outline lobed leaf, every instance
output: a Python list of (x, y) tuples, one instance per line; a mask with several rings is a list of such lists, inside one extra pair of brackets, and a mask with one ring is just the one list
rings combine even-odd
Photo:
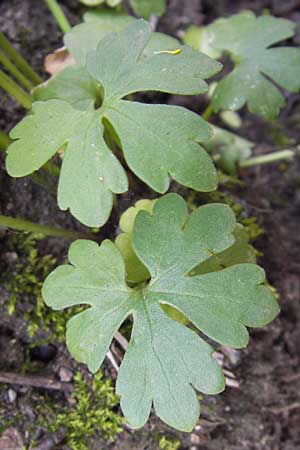
[(219, 19), (197, 33), (193, 27), (187, 35), (187, 41), (195, 45), (195, 41), (199, 40), (199, 48), (211, 56), (217, 57), (223, 52), (228, 52), (234, 64), (234, 69), (219, 82), (213, 96), (213, 106), (216, 111), (229, 109), (236, 110), (241, 108), (247, 103), (250, 112), (269, 118), (275, 118), (285, 103), (284, 97), (276, 85), (293, 92), (297, 92), (300, 88), (299, 77), (294, 75), (300, 71), (300, 49), (291, 47), (271, 47), (274, 45), (294, 35), (294, 22), (266, 15), (257, 18), (252, 12), (248, 11), (231, 16), (227, 19)]
[(248, 341), (247, 326), (261, 327), (271, 321), (278, 312), (278, 305), (270, 291), (262, 285), (265, 279), (263, 270), (254, 264), (237, 264), (225, 269), (193, 276), (187, 275), (193, 268), (209, 260), (212, 256), (224, 251), (234, 243), (233, 233), (236, 226), (234, 214), (228, 206), (221, 204), (212, 204), (200, 207), (189, 216), (186, 203), (178, 194), (169, 194), (156, 201), (152, 212), (140, 211), (134, 221), (133, 240), (134, 251), (149, 271), (151, 279), (147, 286), (142, 285), (134, 289), (127, 287), (124, 260), (112, 241), (104, 241), (100, 247), (94, 242), (80, 240), (72, 244), (69, 251), (70, 265), (60, 266), (46, 279), (43, 288), (43, 297), (49, 306), (58, 309), (80, 304), (88, 304), (89, 308), (73, 317), (67, 324), (67, 344), (73, 356), (78, 360), (86, 363), (94, 373), (99, 368), (115, 333), (129, 315), (133, 316), (133, 327), (131, 339), (120, 369), (116, 387), (118, 393), (121, 397), (121, 407), (132, 427), (140, 427), (146, 422), (153, 404), (157, 414), (168, 424), (183, 431), (190, 431), (198, 419), (199, 407), (195, 389), (208, 394), (219, 393), (224, 387), (224, 378), (220, 368), (212, 356), (212, 349), (195, 332), (174, 320), (160, 307), (167, 304), (184, 313), (197, 328), (218, 342), (238, 348), (246, 345)]
[[(170, 176), (180, 183), (198, 190), (213, 190), (217, 184), (216, 171), (211, 160), (199, 143), (209, 138), (211, 134), (208, 124), (195, 114), (181, 107), (158, 105), (146, 105), (121, 99), (131, 93), (141, 90), (156, 90), (186, 94), (202, 93), (208, 88), (204, 79), (219, 71), (220, 64), (187, 48), (178, 48), (175, 53), (163, 47), (156, 51), (160, 39), (151, 41), (150, 25), (140, 19), (123, 30), (103, 38), (95, 50), (91, 50), (88, 57), (88, 70), (79, 64), (68, 67), (35, 91), (35, 98), (44, 101), (34, 103), (33, 114), (23, 120), (12, 132), (11, 137), (18, 140), (8, 149), (7, 170), (13, 176), (24, 176), (39, 168), (63, 146), (65, 150), (58, 191), (58, 202), (61, 209), (70, 209), (71, 213), (83, 223), (89, 226), (101, 226), (107, 221), (112, 207), (112, 194), (126, 192), (128, 182), (124, 169), (107, 145), (106, 140), (112, 148), (117, 144), (123, 151), (127, 163), (137, 176), (159, 192), (165, 193), (170, 183)], [(87, 24), (96, 22), (92, 20)]]

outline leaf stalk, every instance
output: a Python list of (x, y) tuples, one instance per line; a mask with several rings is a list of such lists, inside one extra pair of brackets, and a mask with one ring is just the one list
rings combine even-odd
[(4, 215), (0, 215), (0, 227), (9, 228), (16, 230), (33, 233), (42, 234), (46, 236), (59, 237), (69, 238), (73, 239), (82, 238), (91, 238), (91, 236), (85, 233), (80, 232), (61, 228), (51, 227), (52, 226), (38, 224), (21, 218), (16, 218)]
[(71, 30), (71, 26), (63, 11), (61, 7), (56, 0), (45, 0), (46, 3), (49, 9), (53, 15), (57, 23), (61, 29), (63, 33), (67, 33)]
[(214, 109), (212, 103), (210, 103), (206, 108), (203, 113), (202, 116), (204, 120), (208, 121), (211, 116), (213, 115), (214, 111)]
[(22, 73), (6, 56), (1, 50), (0, 53), (0, 63), (2, 63), (5, 68), (14, 76), (14, 78), (22, 84), (24, 88), (31, 90), (34, 86), (32, 82), (25, 77)]
[(0, 87), (5, 90), (8, 94), (12, 95), (24, 108), (29, 109), (31, 108), (32, 103), (32, 99), (30, 94), (26, 92), (12, 79), (1, 70), (0, 71)]
[(27, 62), (11, 44), (2, 32), (0, 32), (0, 47), (7, 55), (19, 70), (35, 85), (39, 84), (43, 81), (41, 77), (35, 72)]
[(283, 160), (292, 160), (295, 155), (295, 151), (288, 149), (280, 151), (279, 151), (268, 154), (250, 158), (239, 162), (239, 166), (240, 168), (251, 167), (251, 166), (267, 164)]

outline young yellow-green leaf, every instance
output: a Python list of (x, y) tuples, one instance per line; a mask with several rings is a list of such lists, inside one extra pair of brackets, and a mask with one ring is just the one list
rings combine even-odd
[(212, 204), (200, 207), (189, 216), (185, 201), (176, 194), (169, 194), (156, 201), (152, 213), (140, 211), (135, 220), (133, 234), (133, 246), (138, 257), (149, 270), (151, 277), (149, 284), (132, 289), (127, 286), (124, 261), (116, 246), (106, 239), (99, 247), (95, 242), (80, 240), (72, 244), (69, 251), (69, 265), (60, 266), (48, 276), (43, 287), (43, 296), (47, 304), (56, 310), (80, 304), (91, 305), (85, 311), (74, 316), (67, 324), (67, 344), (73, 356), (79, 361), (86, 363), (91, 371), (95, 372), (100, 367), (115, 333), (126, 318), (132, 314), (134, 323), (130, 343), (120, 368), (116, 387), (121, 399), (121, 407), (131, 426), (140, 428), (146, 422), (153, 404), (159, 417), (168, 424), (181, 430), (190, 431), (198, 419), (199, 407), (195, 389), (208, 394), (218, 393), (224, 389), (224, 380), (221, 370), (212, 357), (212, 350), (195, 332), (170, 318), (160, 306), (168, 304), (184, 313), (197, 328), (216, 341), (237, 348), (246, 346), (248, 341), (247, 326), (260, 327), (270, 322), (278, 312), (278, 305), (270, 291), (262, 285), (265, 279), (264, 271), (254, 264), (240, 264), (218, 271), (192, 276), (187, 275), (195, 267), (231, 246), (234, 240), (233, 235), (236, 225), (234, 214), (228, 206), (221, 204)]
[(193, 189), (207, 191), (215, 189), (217, 182), (216, 171), (211, 160), (199, 143), (209, 138), (211, 134), (209, 126), (202, 118), (184, 108), (161, 105), (148, 105), (122, 100), (127, 94), (141, 90), (159, 90), (184, 94), (194, 94), (204, 92), (207, 88), (204, 79), (214, 74), (220, 67), (218, 63), (205, 56), (186, 48), (178, 48), (175, 53), (162, 46), (159, 51), (154, 50), (161, 40), (151, 41), (151, 26), (143, 20), (139, 20), (118, 33), (114, 33), (101, 40), (96, 50), (89, 53), (89, 71), (77, 65), (69, 67), (50, 80), (44, 88), (37, 89), (34, 97), (46, 101), (34, 103), (32, 114), (24, 119), (12, 132), (11, 137), (18, 140), (9, 147), (7, 161), (7, 169), (11, 176), (24, 176), (39, 168), (58, 150), (66, 144), (58, 194), (59, 205), (64, 210), (68, 208), (77, 219), (89, 226), (102, 226), (108, 218), (112, 203), (112, 194), (127, 191), (127, 178), (119, 162), (108, 147), (103, 136), (111, 135), (122, 149), (127, 163), (136, 175), (158, 192), (164, 193), (168, 189), (171, 177), (180, 183)]
[(205, 40), (201, 34), (202, 43), (209, 43), (209, 48), (219, 52), (228, 52), (234, 64), (234, 69), (218, 85), (213, 96), (213, 105), (216, 111), (223, 109), (239, 110), (246, 102), (250, 112), (272, 119), (278, 115), (280, 108), (284, 106), (284, 97), (274, 83), (292, 92), (297, 92), (300, 88), (300, 79), (296, 74), (300, 72), (300, 49), (291, 47), (271, 47), (281, 41), (292, 37), (294, 33), (294, 22), (266, 15), (257, 18), (252, 12), (247, 11), (234, 15), (227, 19), (218, 19), (205, 29)]
[[(119, 225), (122, 232), (116, 238), (115, 243), (121, 254), (124, 260), (126, 269), (126, 281), (132, 284), (143, 282), (150, 278), (150, 274), (148, 270), (136, 255), (132, 243), (134, 222), (139, 211), (147, 211), (151, 214), (156, 200), (143, 199), (136, 202), (135, 205), (127, 209), (121, 216)], [(196, 267), (191, 271), (191, 275), (197, 275), (220, 270), (233, 265), (247, 263), (256, 263), (256, 252), (253, 246), (249, 242), (249, 236), (246, 230), (241, 224), (237, 223), (233, 232), (234, 240), (234, 244), (222, 252), (212, 256), (203, 263)]]
[(134, 206), (127, 209), (121, 216), (119, 225), (122, 232), (116, 237), (115, 243), (121, 254), (124, 260), (126, 269), (126, 280), (130, 283), (138, 283), (147, 280), (150, 276), (149, 272), (136, 255), (132, 246), (132, 233), (135, 219), (139, 211), (144, 210), (151, 212), (154, 206), (155, 200), (144, 199), (136, 202)]
[(159, 17), (163, 15), (166, 9), (166, 0), (129, 0), (131, 6), (134, 11), (137, 15), (146, 19), (149, 19), (152, 15), (157, 16)]

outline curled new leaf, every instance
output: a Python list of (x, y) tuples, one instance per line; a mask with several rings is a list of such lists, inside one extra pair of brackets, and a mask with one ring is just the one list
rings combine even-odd
[(122, 100), (131, 93), (151, 90), (190, 95), (204, 92), (208, 89), (205, 80), (220, 69), (219, 63), (186, 47), (179, 47), (175, 53), (163, 46), (157, 51), (160, 40), (151, 42), (151, 28), (147, 22), (139, 19), (120, 32), (111, 34), (101, 39), (96, 49), (83, 53), (87, 63), (87, 68), (79, 64), (68, 67), (36, 92), (36, 98), (43, 101), (34, 102), (32, 113), (21, 122), (12, 132), (11, 137), (18, 140), (9, 147), (6, 164), (9, 175), (18, 177), (25, 176), (38, 169), (63, 146), (64, 156), (58, 191), (58, 202), (61, 209), (69, 209), (74, 216), (87, 226), (101, 226), (107, 221), (111, 210), (113, 193), (121, 193), (127, 191), (127, 177), (123, 168), (108, 146), (104, 136), (105, 131), (112, 134), (124, 154), (127, 164), (134, 173), (156, 191), (163, 193), (167, 191), (171, 177), (182, 184), (197, 190), (208, 191), (215, 189), (217, 182), (216, 170), (209, 156), (199, 144), (211, 136), (210, 126), (200, 117), (181, 107), (162, 105), (151, 105)]
[(149, 271), (151, 278), (147, 285), (142, 284), (132, 289), (126, 283), (125, 264), (119, 251), (111, 241), (106, 240), (99, 247), (95, 242), (80, 240), (72, 244), (69, 251), (69, 265), (59, 266), (46, 280), (43, 287), (43, 296), (47, 304), (56, 310), (84, 303), (90, 307), (72, 318), (67, 324), (67, 344), (72, 355), (79, 361), (86, 363), (91, 371), (98, 371), (115, 333), (128, 316), (133, 316), (133, 327), (130, 343), (120, 368), (116, 387), (121, 399), (121, 407), (131, 426), (140, 427), (146, 422), (153, 404), (159, 417), (171, 426), (189, 432), (198, 419), (199, 407), (195, 389), (208, 394), (216, 394), (224, 389), (224, 379), (220, 368), (212, 356), (212, 349), (202, 338), (189, 328), (175, 321), (162, 309), (161, 305), (169, 305), (181, 312), (202, 332), (219, 343), (237, 348), (246, 346), (248, 341), (247, 326), (260, 327), (270, 322), (278, 312), (278, 306), (270, 291), (263, 285), (265, 278), (263, 270), (254, 264), (237, 264), (222, 270), (191, 276), (192, 269), (210, 260), (212, 256), (225, 251), (233, 244), (236, 225), (234, 214), (228, 206), (221, 204), (212, 204), (200, 207), (189, 216), (185, 201), (176, 194), (169, 194), (156, 201), (152, 212), (140, 211), (135, 219), (133, 233), (133, 247), (138, 257)]

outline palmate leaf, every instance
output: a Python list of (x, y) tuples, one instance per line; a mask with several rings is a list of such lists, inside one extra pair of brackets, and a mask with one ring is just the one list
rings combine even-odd
[[(87, 68), (76, 65), (67, 68), (52, 79), (45, 88), (37, 92), (36, 96), (44, 101), (34, 103), (32, 113), (21, 122), (12, 132), (12, 138), (17, 140), (9, 148), (6, 164), (9, 175), (18, 177), (25, 176), (38, 169), (63, 146), (64, 150), (63, 166), (59, 182), (58, 200), (61, 210), (69, 209), (75, 217), (88, 226), (102, 226), (110, 215), (113, 194), (127, 191), (127, 179), (125, 171), (107, 145), (103, 137), (103, 129), (105, 124), (114, 129), (128, 165), (133, 172), (156, 191), (163, 193), (167, 191), (171, 177), (183, 185), (199, 190), (208, 191), (215, 189), (217, 182), (216, 171), (209, 156), (199, 143), (208, 139), (211, 135), (210, 127), (201, 117), (181, 107), (143, 104), (121, 99), (127, 95), (140, 91), (157, 90), (165, 92), (190, 95), (204, 92), (208, 89), (205, 80), (220, 69), (220, 65), (206, 56), (193, 51), (188, 47), (179, 47), (175, 53), (160, 47), (161, 51), (154, 50), (158, 41), (150, 43), (151, 37), (150, 24), (140, 19), (120, 32), (108, 35), (101, 40), (96, 50), (89, 52)], [(100, 108), (98, 104), (101, 92), (104, 97)], [(66, 87), (68, 78), (72, 84), (71, 90)], [(144, 51), (148, 44), (148, 52), (146, 57)]]
[(246, 346), (249, 338), (246, 326), (260, 327), (270, 322), (278, 312), (278, 306), (270, 291), (262, 285), (265, 279), (264, 271), (254, 264), (238, 264), (225, 269), (193, 276), (188, 275), (194, 267), (209, 260), (211, 256), (224, 251), (234, 243), (233, 233), (236, 226), (234, 214), (228, 206), (221, 204), (212, 204), (200, 207), (189, 216), (185, 201), (176, 194), (168, 194), (155, 202), (153, 212), (140, 211), (135, 219), (133, 234), (133, 249), (151, 274), (149, 285), (142, 284), (134, 289), (127, 286), (124, 261), (115, 245), (106, 239), (99, 247), (95, 242), (80, 240), (72, 244), (69, 251), (69, 265), (60, 266), (45, 280), (42, 293), (47, 304), (56, 310), (80, 304), (91, 305), (88, 309), (72, 318), (67, 324), (67, 344), (70, 351), (77, 360), (86, 363), (92, 372), (98, 371), (115, 333), (128, 316), (133, 315), (133, 328), (130, 343), (120, 368), (116, 389), (121, 398), (121, 407), (131, 426), (140, 428), (148, 419), (152, 402), (159, 417), (170, 425), (181, 430), (190, 431), (198, 419), (199, 405), (194, 388), (204, 393), (215, 394), (224, 389), (224, 379), (220, 368), (212, 356), (212, 348), (193, 331), (169, 317), (160, 306), (167, 304), (181, 312), (201, 331), (217, 342), (237, 348)]
[[(285, 104), (284, 97), (275, 85), (279, 86), (292, 92), (297, 92), (300, 88), (300, 80), (297, 75), (300, 71), (300, 49), (291, 47), (271, 47), (274, 45), (293, 36), (295, 24), (285, 19), (277, 18), (267, 15), (256, 18), (252, 12), (247, 11), (234, 15), (227, 19), (219, 19), (200, 32), (200, 48), (208, 54), (216, 56), (223, 52), (228, 52), (234, 64), (234, 69), (218, 85), (213, 96), (213, 105), (215, 110), (225, 109), (237, 110), (247, 103), (250, 112), (269, 118), (273, 118), (277, 116), (281, 107)], [(194, 41), (195, 37), (191, 35), (187, 38)]]
[[(143, 199), (136, 202), (135, 205), (127, 209), (121, 216), (119, 225), (121, 232), (116, 238), (115, 243), (121, 254), (124, 260), (126, 271), (126, 281), (131, 284), (141, 283), (151, 278), (148, 270), (135, 253), (132, 242), (133, 238), (133, 230), (136, 217), (140, 211), (145, 211), (152, 213), (156, 200)], [(233, 233), (234, 241), (232, 245), (225, 250), (211, 257), (193, 269), (191, 275), (206, 273), (220, 270), (233, 265), (245, 263), (256, 263), (256, 252), (253, 246), (249, 242), (249, 236), (247, 231), (241, 224), (237, 223)]]

